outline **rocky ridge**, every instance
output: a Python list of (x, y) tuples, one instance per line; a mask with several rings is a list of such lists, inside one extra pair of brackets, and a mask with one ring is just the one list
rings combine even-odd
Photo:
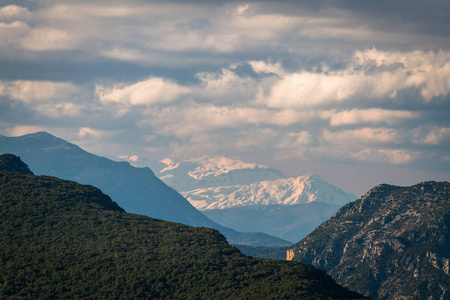
[(288, 259), (309, 263), (326, 271), (339, 283), (372, 298), (383, 299), (446, 299), (450, 297), (450, 276), (449, 272), (450, 256), (450, 182), (425, 182), (409, 187), (401, 187), (384, 184), (374, 187), (360, 199), (344, 206), (328, 221), (322, 224), (304, 239), (289, 249), (287, 255)]

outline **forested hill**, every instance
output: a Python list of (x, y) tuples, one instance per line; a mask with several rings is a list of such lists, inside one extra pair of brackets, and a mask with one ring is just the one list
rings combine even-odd
[(118, 205), (96, 188), (46, 176), (37, 176), (2, 170), (0, 174), (0, 286), (0, 298), (53, 299), (77, 298), (102, 299), (134, 298), (167, 299), (351, 299), (362, 297), (338, 285), (324, 272), (302, 263), (250, 258), (241, 254), (237, 249), (227, 243), (224, 237), (216, 230), (205, 228), (196, 228), (124, 212)]
[(0, 171), (4, 170), (8, 171), (21, 173), (24, 174), (33, 174), (29, 168), (19, 157), (12, 154), (2, 154), (4, 155), (0, 155)]

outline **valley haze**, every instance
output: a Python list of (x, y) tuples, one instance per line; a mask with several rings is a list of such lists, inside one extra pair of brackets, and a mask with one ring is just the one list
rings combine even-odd
[(15, 136), (44, 131), (76, 144), (90, 152), (105, 155), (136, 155), (153, 160), (194, 158), (206, 155), (223, 157), (268, 166), (280, 170), (290, 179), (309, 173), (317, 174), (326, 181), (358, 197), (377, 184), (409, 185), (429, 180), (450, 181), (450, 18), (450, 3), (446, 1), (363, 1), (174, 1), (59, 1), (3, 0), (0, 7), (0, 135)]

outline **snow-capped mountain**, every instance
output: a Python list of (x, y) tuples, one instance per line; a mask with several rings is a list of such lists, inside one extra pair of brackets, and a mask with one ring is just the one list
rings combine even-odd
[(191, 158), (180, 160), (175, 160), (167, 158), (158, 162), (150, 160), (133, 155), (134, 156), (120, 156), (119, 158), (127, 161), (134, 166), (139, 167), (148, 167), (165, 183), (181, 193), (200, 188), (207, 188), (238, 185), (245, 185), (262, 181), (273, 180), (287, 177), (280, 171), (266, 166), (253, 163), (246, 163), (239, 160), (232, 159), (221, 156), (204, 156), (197, 158)]
[(292, 205), (308, 203), (317, 201), (341, 206), (358, 198), (352, 194), (344, 191), (326, 182), (319, 175), (309, 174), (295, 178), (289, 178), (257, 182), (257, 183), (209, 188), (197, 189), (182, 193), (191, 204), (200, 210), (221, 209), (236, 207), (261, 205), (259, 206), (280, 205)]
[(200, 210), (211, 219), (239, 231), (259, 231), (269, 234), (294, 242), (299, 241), (332, 215), (343, 205), (358, 198), (354, 195), (328, 183), (317, 175), (309, 174), (293, 178), (287, 178), (281, 171), (262, 165), (244, 162), (223, 157), (206, 156), (181, 160), (165, 159), (159, 162), (149, 160), (135, 156), (120, 156), (134, 166), (147, 167), (153, 170), (156, 176), (183, 195), (193, 206)]

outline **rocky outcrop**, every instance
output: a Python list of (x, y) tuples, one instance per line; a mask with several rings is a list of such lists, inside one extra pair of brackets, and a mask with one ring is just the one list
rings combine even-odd
[(324, 223), (299, 243), (290, 248), (288, 256), (295, 260), (310, 263), (319, 268), (326, 270), (337, 282), (372, 298), (385, 299), (450, 299), (450, 278), (449, 274), (450, 252), (450, 182), (426, 182), (409, 187), (401, 187), (383, 184), (375, 187), (358, 200), (343, 207), (328, 221)]

